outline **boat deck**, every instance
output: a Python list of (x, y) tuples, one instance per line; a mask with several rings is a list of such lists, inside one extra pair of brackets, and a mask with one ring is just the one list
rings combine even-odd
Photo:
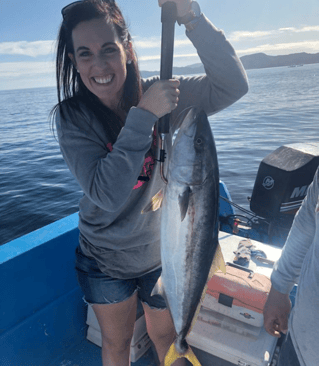
[[(90, 342), (85, 339), (80, 343), (72, 347), (59, 359), (54, 361), (54, 365), (53, 363), (52, 366), (101, 366), (101, 348)], [(151, 348), (136, 362), (130, 364), (136, 366), (155, 366), (157, 365)]]
[[(72, 347), (59, 359), (55, 360), (53, 366), (101, 366), (101, 348), (90, 342), (85, 339), (80, 343)], [(194, 351), (202, 366), (233, 366), (233, 364), (195, 348), (192, 348)], [(135, 362), (130, 363), (133, 366), (158, 366), (158, 363), (156, 357), (153, 352), (153, 347), (151, 347), (140, 359)]]

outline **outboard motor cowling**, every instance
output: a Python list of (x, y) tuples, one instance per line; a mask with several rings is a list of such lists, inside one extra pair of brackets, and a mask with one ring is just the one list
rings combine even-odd
[(301, 204), (313, 179), (315, 173), (319, 164), (319, 145), (315, 143), (309, 143), (301, 144), (297, 144), (285, 145), (277, 149), (263, 159), (259, 167), (250, 203), (250, 209), (258, 215), (271, 221), (285, 214), (293, 214), (289, 216), (294, 216)]

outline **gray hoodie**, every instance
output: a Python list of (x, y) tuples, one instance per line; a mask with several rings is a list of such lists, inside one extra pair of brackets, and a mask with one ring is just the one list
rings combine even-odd
[[(123, 127), (113, 147), (104, 130), (91, 111), (82, 104), (81, 112), (74, 110), (70, 115), (62, 104), (65, 114), (63, 119), (58, 111), (56, 118), (57, 129), (60, 147), (65, 161), (83, 190), (84, 195), (79, 204), (79, 224), (81, 249), (87, 256), (95, 258), (101, 271), (112, 277), (125, 279), (137, 277), (160, 267), (160, 228), (161, 210), (142, 215), (141, 211), (151, 199), (164, 185), (159, 173), (159, 164), (155, 161), (158, 139), (153, 131), (157, 117), (150, 112), (134, 107), (130, 109)], [(180, 81), (180, 99), (177, 107), (171, 114), (171, 127), (166, 147), (169, 159), (172, 136), (182, 120), (177, 116), (188, 107), (196, 106), (206, 111), (208, 115), (214, 114), (235, 102), (247, 92), (248, 86), (246, 75), (241, 63), (223, 33), (214, 27), (203, 15), (197, 27), (186, 34), (194, 45), (205, 68), (206, 75), (194, 77), (177, 77)], [(143, 80), (143, 91), (147, 90), (159, 77)], [(147, 182), (139, 179), (140, 175), (152, 178)]]
[(319, 331), (319, 171), (317, 170), (313, 183), (309, 186), (306, 198), (296, 216), (292, 227), (282, 252), (281, 257), (275, 265), (271, 278), (272, 284), (275, 290), (288, 295), (295, 283), (298, 283), (298, 288), (295, 305), (290, 315), (288, 328), (301, 366), (312, 366), (319, 365), (318, 341)]

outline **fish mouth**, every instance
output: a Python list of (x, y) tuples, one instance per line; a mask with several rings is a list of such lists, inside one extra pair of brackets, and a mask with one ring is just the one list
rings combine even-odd
[(191, 138), (194, 138), (197, 130), (196, 118), (192, 121), (186, 126), (185, 127), (184, 135)]
[(197, 131), (201, 130), (202, 122), (202, 117), (197, 108), (193, 107), (192, 107), (185, 117), (183, 122), (181, 125), (180, 130), (182, 130), (184, 135), (188, 136), (186, 137), (194, 138), (197, 132)]

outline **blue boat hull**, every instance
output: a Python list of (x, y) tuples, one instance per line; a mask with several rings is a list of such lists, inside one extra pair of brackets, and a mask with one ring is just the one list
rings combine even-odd
[[(15, 240), (0, 247), (0, 366), (75, 366), (88, 365), (92, 366), (101, 364), (100, 348), (94, 345), (86, 340), (87, 329), (86, 320), (87, 308), (82, 299), (82, 294), (77, 282), (74, 268), (75, 254), (75, 249), (78, 244), (78, 214), (76, 213)], [(155, 366), (156, 362), (151, 349), (133, 365), (139, 366)], [(230, 204), (221, 199), (220, 204), (220, 218), (231, 216), (235, 213)], [(230, 363), (216, 358), (203, 352), (197, 351), (198, 357), (206, 364), (205, 357), (210, 359), (217, 366), (225, 366)], [(221, 182), (220, 189), (221, 195), (230, 200), (230, 196), (225, 185)], [(227, 225), (222, 225), (221, 229), (227, 232)], [(229, 232), (234, 231), (230, 224)]]

